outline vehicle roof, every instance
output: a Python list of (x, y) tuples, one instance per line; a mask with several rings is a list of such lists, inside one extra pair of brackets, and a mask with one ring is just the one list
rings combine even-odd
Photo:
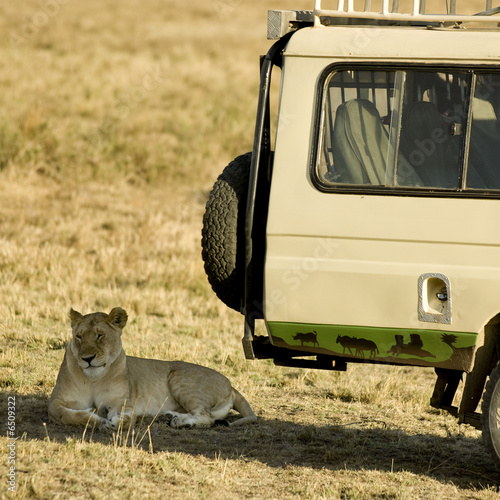
[(368, 25), (364, 26), (332, 26), (306, 27), (298, 30), (291, 37), (284, 52), (285, 56), (326, 57), (332, 59), (396, 61), (408, 61), (416, 63), (437, 64), (445, 62), (455, 63), (460, 62), (469, 64), (500, 64), (500, 32), (483, 29), (465, 29)]

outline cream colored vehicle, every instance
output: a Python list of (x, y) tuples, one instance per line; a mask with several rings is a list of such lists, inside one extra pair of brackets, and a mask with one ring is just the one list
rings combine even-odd
[[(371, 2), (331, 1), (336, 10), (325, 10), (318, 0), (313, 11), (270, 11), (269, 36), (277, 40), (261, 64), (261, 84), (253, 151), (235, 159), (218, 178), (207, 204), (202, 239), (204, 264), (213, 289), (224, 302), (245, 315), (244, 347), (247, 358), (273, 358), (278, 365), (344, 370), (348, 361), (436, 367), (437, 380), (430, 404), (450, 411), (462, 421), (482, 429), (486, 444), (500, 467), (500, 76), (499, 9), (487, 1), (483, 12), (472, 15), (461, 13), (455, 1), (443, 2), (445, 13), (428, 14), (424, 1), (403, 2), (380, 1), (380, 11), (372, 10)], [(281, 69), (277, 130), (271, 135), (270, 79), (274, 66)], [(254, 328), (256, 319), (264, 319), (268, 336), (256, 336)]]

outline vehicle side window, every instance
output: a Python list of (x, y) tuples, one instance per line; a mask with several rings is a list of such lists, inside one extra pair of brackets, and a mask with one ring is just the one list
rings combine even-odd
[(500, 156), (498, 152), (500, 147), (500, 128), (499, 124), (500, 98), (500, 75), (496, 74), (477, 75), (474, 96), (472, 103), (472, 116), (466, 187), (473, 189), (500, 189)]
[[(500, 170), (497, 166), (496, 153), (500, 146), (500, 129), (498, 119), (500, 75), (480, 75), (474, 80), (471, 72), (459, 71), (449, 72), (425, 70), (396, 70), (392, 71), (359, 69), (333, 72), (324, 80), (319, 145), (315, 172), (324, 187), (366, 186), (416, 189), (461, 190), (465, 188), (484, 189), (500, 189)], [(462, 168), (465, 159), (467, 123), (471, 116), (469, 164), (465, 183)], [(475, 88), (471, 114), (469, 104), (472, 87)]]
[[(466, 99), (468, 87), (465, 75), (457, 73), (407, 72), (405, 78), (397, 168), (402, 172), (406, 170), (415, 174), (419, 180), (418, 186), (451, 189), (458, 189), (460, 180), (459, 175), (460, 170), (462, 135), (466, 128)], [(398, 185), (410, 185), (401, 180)]]
[(387, 122), (390, 112), (390, 95), (394, 85), (394, 72), (341, 71), (332, 75), (326, 85), (325, 92), (323, 143), (320, 173), (327, 182), (334, 184), (361, 184), (384, 185), (386, 176), (389, 139)]

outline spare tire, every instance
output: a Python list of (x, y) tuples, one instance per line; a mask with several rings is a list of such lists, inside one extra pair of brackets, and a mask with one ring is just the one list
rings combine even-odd
[(247, 197), (252, 153), (250, 152), (237, 157), (228, 164), (216, 181), (210, 194), (203, 219), (202, 238), (202, 256), (208, 280), (217, 296), (229, 307), (241, 313), (244, 300), (245, 290), (245, 218)]
[(482, 434), (483, 440), (487, 449), (490, 453), (496, 467), (500, 471), (500, 381), (500, 362), (492, 371), (486, 385), (481, 407), (481, 411)]

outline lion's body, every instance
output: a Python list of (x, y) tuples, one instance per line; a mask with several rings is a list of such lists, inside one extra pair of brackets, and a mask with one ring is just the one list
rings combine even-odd
[(255, 421), (256, 417), (249, 405), (240, 393), (233, 388), (225, 376), (209, 368), (180, 361), (164, 361), (126, 356), (121, 343), (121, 332), (126, 323), (127, 315), (121, 308), (114, 308), (110, 314), (96, 313), (83, 316), (75, 311), (71, 312), (73, 337), (67, 349), (49, 404), (49, 417), (53, 422), (71, 425), (96, 425), (116, 429), (121, 421), (125, 427), (133, 423), (137, 417), (147, 416), (156, 417), (166, 415), (173, 427), (200, 425), (209, 426), (225, 418), (233, 407), (244, 417), (232, 422), (238, 424)]

